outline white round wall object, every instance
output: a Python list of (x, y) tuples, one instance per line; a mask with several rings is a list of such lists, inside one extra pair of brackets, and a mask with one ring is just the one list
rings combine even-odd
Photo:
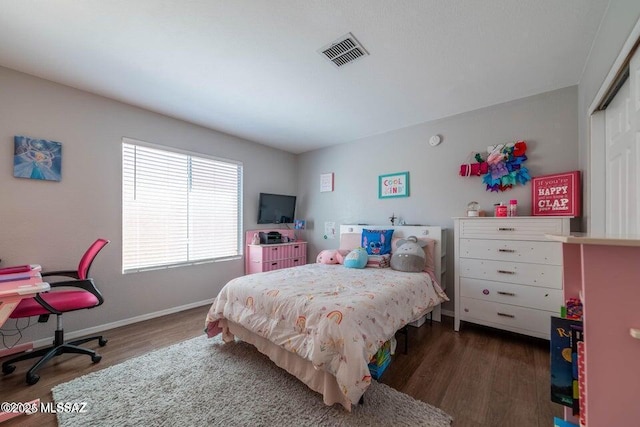
[(441, 135), (433, 135), (429, 140), (429, 144), (432, 146), (436, 146), (441, 143), (442, 139), (440, 136)]

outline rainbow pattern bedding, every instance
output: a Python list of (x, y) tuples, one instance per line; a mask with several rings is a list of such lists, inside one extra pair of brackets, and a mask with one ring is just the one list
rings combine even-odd
[(222, 333), (225, 341), (233, 340), (233, 335), (219, 325), (221, 319), (226, 319), (242, 326), (256, 334), (309, 361), (318, 369), (322, 369), (335, 376), (342, 393), (353, 403), (357, 403), (371, 381), (368, 362), (382, 344), (394, 336), (395, 332), (408, 323), (418, 319), (437, 305), (449, 299), (438, 284), (426, 273), (409, 273), (377, 268), (351, 269), (339, 265), (307, 264), (308, 265), (239, 277), (227, 283), (213, 302), (206, 319), (206, 330), (209, 337)]

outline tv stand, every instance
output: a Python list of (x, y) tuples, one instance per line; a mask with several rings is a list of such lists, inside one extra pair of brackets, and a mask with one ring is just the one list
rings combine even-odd
[[(256, 230), (248, 230), (245, 234), (245, 274), (250, 274), (281, 269), (306, 264), (306, 258), (307, 242), (295, 240), (295, 230), (287, 229), (260, 229)], [(252, 244), (254, 235), (260, 232), (269, 232), (276, 231), (289, 241), (275, 244)]]

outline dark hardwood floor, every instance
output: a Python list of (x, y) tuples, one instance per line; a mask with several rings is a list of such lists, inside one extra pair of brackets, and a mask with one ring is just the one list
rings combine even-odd
[(382, 382), (415, 398), (439, 407), (454, 417), (454, 427), (492, 426), (545, 427), (552, 425), (554, 416), (562, 417), (562, 407), (550, 401), (549, 355), (549, 345), (548, 341), (465, 323), (459, 333), (453, 331), (453, 318), (443, 317), (443, 322), (409, 329), (409, 351), (407, 355), (402, 354), (403, 337), (398, 335), (398, 350), (392, 362), (381, 378)]
[[(398, 352), (380, 381), (407, 394), (441, 408), (453, 416), (455, 427), (496, 426), (550, 426), (554, 416), (562, 416), (561, 406), (550, 402), (548, 342), (464, 323), (461, 333), (454, 332), (451, 318), (443, 317), (443, 322), (409, 329), (409, 355), (402, 354), (404, 336), (398, 335)], [(65, 355), (59, 357), (40, 371), (41, 380), (32, 387), (25, 384), (25, 373), (31, 362), (27, 361), (18, 363), (15, 373), (0, 378), (0, 401), (25, 402), (39, 397), (43, 402), (52, 402), (51, 387), (79, 376), (102, 369), (143, 354), (202, 334), (207, 307), (202, 307), (107, 331), (103, 334), (110, 340), (106, 347), (99, 348), (97, 343), (90, 344), (103, 356), (101, 363), (93, 365), (87, 356)], [(3, 423), (3, 427), (18, 426), (57, 426), (55, 414), (36, 414), (17, 418)]]

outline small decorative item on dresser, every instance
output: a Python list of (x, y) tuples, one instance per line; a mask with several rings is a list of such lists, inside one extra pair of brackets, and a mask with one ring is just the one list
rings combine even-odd
[(509, 203), (508, 211), (508, 215), (509, 217), (513, 217), (517, 216), (517, 200), (515, 199), (511, 199)]
[(468, 203), (467, 208), (467, 217), (476, 217), (480, 216), (480, 207), (479, 203), (475, 201), (472, 201)]

